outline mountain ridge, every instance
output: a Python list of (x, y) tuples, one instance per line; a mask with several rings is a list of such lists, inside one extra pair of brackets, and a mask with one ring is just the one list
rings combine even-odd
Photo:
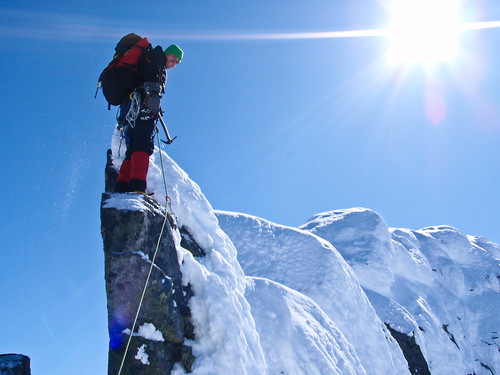
[[(380, 214), (365, 208), (337, 210), (315, 215), (297, 229), (245, 214), (214, 210), (198, 186), (171, 158), (156, 148), (148, 175), (149, 189), (162, 206), (166, 206), (166, 194), (171, 198), (171, 208), (177, 218), (178, 231), (174, 231), (173, 239), (184, 286), (190, 285), (193, 293), (189, 300), (194, 337), (184, 342), (194, 356), (191, 370), (193, 374), (228, 374), (236, 372), (244, 374), (420, 374), (447, 374), (490, 374), (499, 372), (497, 318), (493, 311), (498, 311), (499, 246), (484, 238), (468, 236), (448, 226), (430, 227), (415, 231), (402, 228), (389, 228)], [(116, 131), (112, 141), (111, 170), (119, 167), (119, 135)], [(196, 245), (202, 251), (196, 256), (180, 243), (183, 238)], [(185, 374), (187, 369), (175, 364), (171, 374)], [(167, 193), (163, 187), (163, 173), (167, 182)]]

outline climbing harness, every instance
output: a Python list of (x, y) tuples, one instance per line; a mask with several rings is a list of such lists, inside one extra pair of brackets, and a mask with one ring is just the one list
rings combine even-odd
[(175, 214), (172, 209), (172, 203), (171, 199), (168, 195), (166, 180), (162, 155), (159, 140), (159, 136), (157, 131), (158, 149), (160, 156), (160, 160), (163, 180), (165, 191), (166, 202), (165, 207), (164, 218), (154, 253), (146, 280), (140, 300), (138, 308), (135, 316), (134, 321), (127, 343), (120, 367), (118, 373), (120, 375), (122, 371), (131, 341), (137, 322), (149, 281), (158, 251), (160, 243), (166, 224), (169, 214), (173, 220), (173, 225), (176, 231), (178, 229), (177, 222), (177, 218)]

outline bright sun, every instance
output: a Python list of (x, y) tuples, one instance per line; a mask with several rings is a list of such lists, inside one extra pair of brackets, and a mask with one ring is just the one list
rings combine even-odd
[(461, 29), (458, 0), (398, 0), (391, 9), (393, 14), (393, 23), (389, 29), (389, 35), (391, 42), (388, 57), (393, 63), (414, 62), (420, 62), (431, 65), (438, 62), (449, 61), (457, 55), (459, 50), (459, 40)]

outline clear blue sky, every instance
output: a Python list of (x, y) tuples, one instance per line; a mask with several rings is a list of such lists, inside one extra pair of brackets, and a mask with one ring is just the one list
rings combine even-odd
[[(250, 213), (284, 225), (298, 226), (317, 212), (360, 206), (377, 210), (390, 226), (417, 229), (433, 225), (449, 224), (468, 234), (485, 236), (500, 244), (500, 52), (500, 28), (464, 32), (462, 57), (429, 70), (417, 64), (404, 67), (389, 64), (384, 57), (388, 44), (386, 37), (330, 38), (265, 38), (261, 35), (376, 29), (386, 27), (391, 15), (380, 2), (368, 1), (179, 1), (60, 1), (4, 1), (0, 7), (0, 61), (2, 126), (1, 147), (2, 162), (0, 231), (1, 237), (0, 320), (4, 323), (0, 335), (0, 353), (16, 352), (31, 355), (33, 374), (103, 374), (107, 365), (107, 321), (99, 209), (106, 153), (114, 126), (114, 111), (108, 111), (102, 95), (94, 99), (96, 79), (111, 57), (117, 40), (129, 31), (148, 37), (153, 44), (177, 43), (186, 51), (183, 63), (171, 71), (163, 104), (170, 132), (179, 138), (166, 150), (200, 187), (215, 208)], [(500, 21), (500, 4), (494, 0), (465, 2), (464, 18), (468, 21)], [(443, 115), (437, 118), (426, 111), (426, 103)]]

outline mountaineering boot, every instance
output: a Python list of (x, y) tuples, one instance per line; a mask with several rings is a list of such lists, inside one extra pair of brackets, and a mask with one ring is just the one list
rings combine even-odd
[(114, 188), (115, 193), (125, 193), (129, 191), (129, 183), (128, 183), (124, 181), (117, 181), (115, 185), (115, 190)]
[(149, 166), (149, 153), (142, 151), (135, 151), (131, 157), (130, 176), (129, 187), (129, 191), (134, 192), (141, 192), (145, 193), (146, 189), (146, 184), (147, 174)]
[(118, 193), (124, 193), (129, 191), (130, 174), (131, 166), (131, 160), (129, 159), (124, 159), (121, 166), (119, 172), (115, 186), (115, 192)]

